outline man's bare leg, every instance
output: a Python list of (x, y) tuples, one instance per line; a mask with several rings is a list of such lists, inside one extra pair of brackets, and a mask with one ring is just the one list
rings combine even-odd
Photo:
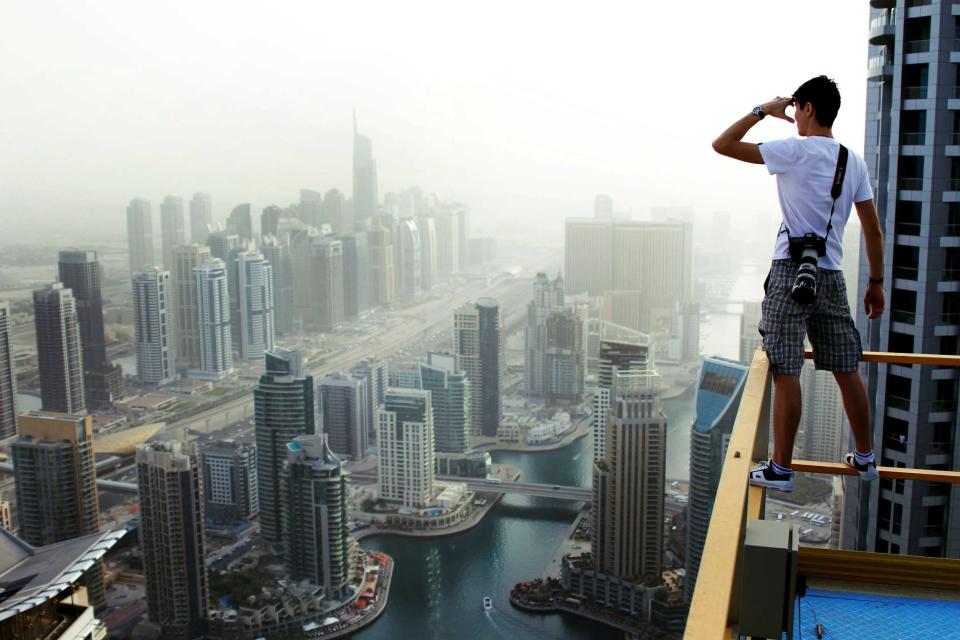
[(801, 418), (802, 406), (800, 379), (798, 375), (774, 374), (774, 405), (773, 409), (774, 431), (774, 450), (773, 461), (782, 467), (789, 468), (791, 464), (795, 438)]
[(872, 452), (872, 446), (870, 420), (870, 409), (865, 387), (859, 372), (834, 372), (834, 376), (840, 389), (845, 411), (855, 439), (857, 451), (863, 454)]

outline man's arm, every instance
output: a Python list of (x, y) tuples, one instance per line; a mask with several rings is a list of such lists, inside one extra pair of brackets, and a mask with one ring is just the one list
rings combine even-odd
[[(749, 163), (760, 164), (764, 163), (758, 144), (743, 142), (742, 139), (753, 126), (760, 121), (761, 117), (750, 113), (733, 124), (716, 139), (712, 145), (714, 150), (720, 154)], [(793, 104), (793, 99), (779, 97), (760, 106), (766, 115), (782, 119), (792, 123), (795, 121), (785, 114), (786, 107)]]
[(855, 207), (860, 220), (865, 243), (865, 247), (869, 268), (869, 279), (879, 282), (870, 282), (864, 299), (864, 309), (870, 319), (874, 319), (880, 316), (884, 310), (885, 296), (882, 284), (883, 268), (884, 238), (875, 206), (874, 201), (871, 199), (855, 203)]

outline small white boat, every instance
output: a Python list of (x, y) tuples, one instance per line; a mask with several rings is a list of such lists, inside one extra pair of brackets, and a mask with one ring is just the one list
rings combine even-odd
[(483, 600), (483, 608), (485, 611), (489, 611), (493, 609), (493, 605), (492, 600), (490, 597), (484, 597)]

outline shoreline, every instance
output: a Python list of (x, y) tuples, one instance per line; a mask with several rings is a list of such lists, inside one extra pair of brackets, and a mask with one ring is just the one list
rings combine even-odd
[(576, 427), (565, 434), (557, 441), (542, 445), (530, 445), (515, 443), (500, 443), (496, 442), (482, 443), (471, 447), (471, 451), (501, 452), (537, 453), (560, 450), (589, 435), (590, 431), (589, 420), (582, 420)]
[(388, 554), (382, 554), (388, 558), (388, 562), (384, 568), (383, 583), (381, 587), (383, 594), (383, 598), (378, 600), (373, 610), (355, 624), (329, 634), (316, 636), (316, 637), (326, 639), (331, 639), (343, 637), (350, 635), (368, 626), (376, 621), (382, 614), (385, 611), (389, 598), (392, 576), (395, 562)]

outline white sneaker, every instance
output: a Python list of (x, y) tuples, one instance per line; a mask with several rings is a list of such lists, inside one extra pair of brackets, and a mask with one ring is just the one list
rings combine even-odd
[(784, 492), (792, 492), (794, 474), (791, 472), (789, 476), (783, 476), (773, 471), (769, 461), (763, 461), (751, 469), (749, 479), (751, 485), (764, 487)]
[(879, 477), (879, 474), (877, 470), (875, 460), (871, 461), (864, 465), (857, 464), (855, 453), (850, 452), (843, 455), (843, 462), (849, 466), (853, 467), (858, 473), (861, 479), (867, 481), (871, 481)]

